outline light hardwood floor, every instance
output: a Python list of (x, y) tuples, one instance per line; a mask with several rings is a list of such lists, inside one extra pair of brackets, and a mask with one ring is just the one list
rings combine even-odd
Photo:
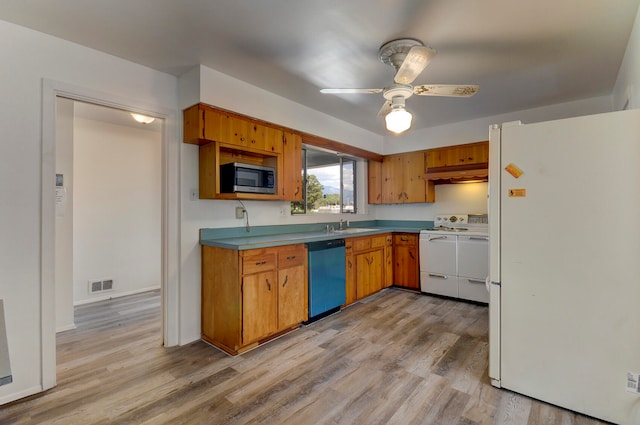
[(160, 336), (160, 300), (157, 291), (76, 308), (76, 330), (58, 334), (58, 386), (43, 395), (0, 407), (0, 424), (383, 424), (440, 424), (445, 425), (504, 424), (521, 425), (556, 424), (593, 425), (604, 423), (526, 397), (491, 387), (488, 377), (487, 307), (390, 289), (373, 296), (323, 320), (302, 328), (240, 356), (231, 357), (202, 342), (196, 342), (182, 347), (162, 348)]

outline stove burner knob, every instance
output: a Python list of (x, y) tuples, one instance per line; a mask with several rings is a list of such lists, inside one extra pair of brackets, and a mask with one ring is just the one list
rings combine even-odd
[(458, 220), (456, 216), (451, 216), (449, 219), (450, 222), (453, 223), (457, 222), (457, 220)]

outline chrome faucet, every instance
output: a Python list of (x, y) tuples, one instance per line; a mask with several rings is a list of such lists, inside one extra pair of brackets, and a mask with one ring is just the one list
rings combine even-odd
[(344, 230), (343, 225), (344, 224), (342, 219), (340, 219), (339, 226), (339, 230)]

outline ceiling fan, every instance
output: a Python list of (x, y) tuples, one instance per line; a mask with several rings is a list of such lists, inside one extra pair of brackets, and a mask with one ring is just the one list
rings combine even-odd
[(425, 68), (436, 54), (435, 50), (414, 39), (397, 39), (386, 43), (379, 48), (378, 56), (382, 62), (395, 68), (396, 72), (393, 84), (381, 89), (321, 89), (321, 93), (338, 94), (375, 94), (382, 93), (386, 101), (377, 115), (385, 117), (387, 129), (396, 133), (400, 133), (408, 129), (411, 125), (412, 115), (406, 110), (405, 100), (414, 94), (424, 96), (470, 97), (479, 91), (479, 85), (424, 85), (412, 86), (411, 84)]

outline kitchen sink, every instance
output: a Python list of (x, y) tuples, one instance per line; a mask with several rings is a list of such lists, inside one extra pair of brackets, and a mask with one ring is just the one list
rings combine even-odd
[(376, 231), (380, 230), (381, 229), (369, 228), (348, 228), (341, 230), (337, 229), (329, 232), (329, 233), (342, 234), (356, 234), (360, 233)]

